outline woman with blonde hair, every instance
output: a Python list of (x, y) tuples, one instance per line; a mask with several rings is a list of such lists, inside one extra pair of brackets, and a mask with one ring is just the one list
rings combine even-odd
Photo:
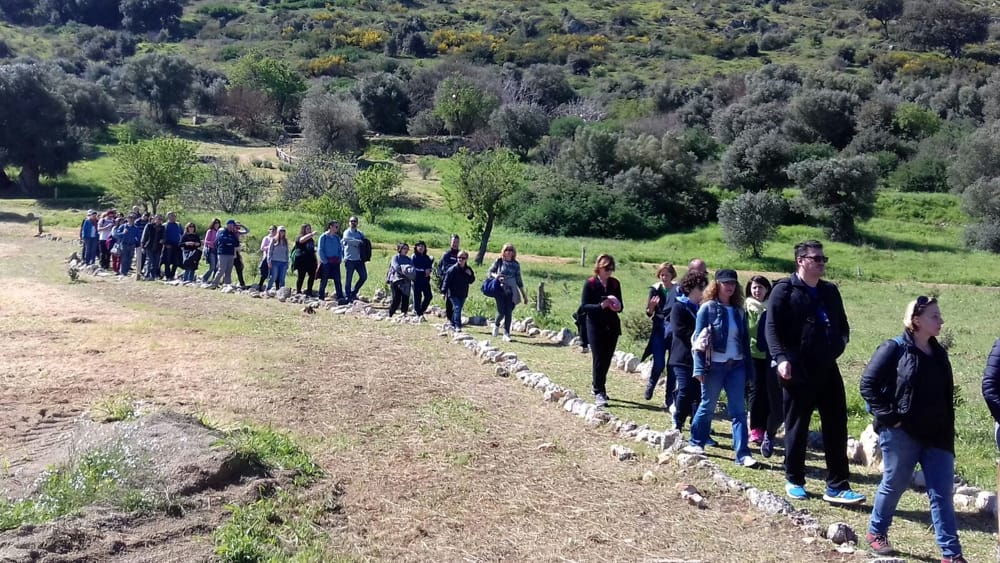
[(937, 340), (944, 322), (936, 298), (921, 296), (907, 304), (903, 318), (904, 334), (886, 341), (876, 350), (861, 379), (860, 391), (874, 417), (874, 426), (879, 435), (879, 444), (883, 454), (884, 471), (875, 497), (866, 540), (873, 551), (880, 555), (891, 555), (894, 550), (887, 536), (900, 497), (909, 488), (915, 467), (918, 462), (924, 473), (936, 540), (943, 554), (942, 562), (965, 562), (959, 540), (952, 493), (955, 463), (955, 436), (954, 379), (948, 353)]
[(623, 308), (620, 282), (612, 276), (616, 267), (614, 257), (603, 253), (595, 261), (594, 276), (588, 279), (584, 285), (580, 307), (586, 315), (587, 331), (592, 359), (592, 390), (595, 396), (595, 404), (599, 407), (607, 406), (609, 400), (605, 383), (617, 342), (621, 332), (621, 325), (619, 314)]
[(513, 310), (518, 301), (519, 296), (522, 303), (527, 304), (528, 300), (523, 283), (520, 265), (516, 258), (517, 254), (515, 248), (512, 244), (508, 243), (503, 246), (501, 255), (489, 269), (488, 275), (497, 279), (501, 289), (499, 295), (495, 296), (497, 314), (491, 334), (496, 337), (503, 322), (504, 332), (503, 340), (507, 342), (511, 341), (510, 331)]
[(752, 372), (749, 331), (746, 313), (743, 308), (744, 300), (736, 271), (729, 269), (716, 271), (714, 282), (708, 286), (697, 314), (695, 328), (696, 341), (693, 345), (693, 376), (702, 383), (701, 401), (692, 422), (689, 453), (703, 453), (703, 448), (710, 444), (711, 424), (721, 391), (726, 389), (728, 417), (731, 421), (735, 462), (743, 467), (754, 467), (757, 463), (749, 451), (745, 391), (747, 375)]

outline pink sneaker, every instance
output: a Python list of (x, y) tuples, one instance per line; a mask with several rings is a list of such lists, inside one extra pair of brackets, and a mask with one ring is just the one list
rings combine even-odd
[(757, 429), (751, 429), (749, 436), (752, 443), (759, 445), (763, 441), (764, 433), (764, 429), (755, 428)]

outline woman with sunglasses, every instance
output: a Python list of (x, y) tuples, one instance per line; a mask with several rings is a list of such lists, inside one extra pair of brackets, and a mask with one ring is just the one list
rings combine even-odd
[(495, 338), (498, 334), (501, 323), (503, 323), (504, 331), (503, 341), (511, 342), (510, 330), (512, 321), (512, 313), (520, 295), (521, 302), (528, 304), (527, 295), (524, 288), (520, 265), (516, 258), (517, 254), (515, 248), (512, 244), (508, 243), (503, 246), (501, 256), (489, 269), (488, 275), (495, 278), (499, 281), (501, 288), (500, 294), (495, 297), (497, 314), (492, 333)]
[(607, 375), (621, 330), (621, 324), (619, 316), (623, 306), (620, 282), (612, 276), (615, 270), (615, 259), (609, 255), (603, 254), (597, 257), (594, 269), (594, 276), (588, 279), (584, 285), (580, 308), (586, 315), (587, 331), (592, 359), (592, 386), (596, 406), (603, 407), (607, 405), (609, 400), (605, 386)]
[(943, 554), (942, 562), (965, 562), (959, 540), (952, 495), (954, 472), (955, 414), (953, 401), (954, 379), (947, 351), (936, 341), (944, 322), (936, 299), (921, 296), (907, 305), (903, 318), (904, 333), (880, 345), (868, 364), (861, 380), (860, 391), (875, 419), (874, 423), (883, 455), (884, 472), (876, 494), (866, 539), (872, 550), (881, 555), (891, 555), (894, 550), (887, 536), (900, 496), (909, 488), (916, 463), (920, 464), (925, 476), (936, 540)]

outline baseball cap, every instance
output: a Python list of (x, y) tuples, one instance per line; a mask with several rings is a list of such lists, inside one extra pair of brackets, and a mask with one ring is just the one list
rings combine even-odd
[(731, 269), (721, 269), (716, 272), (715, 276), (715, 280), (719, 282), (738, 282), (738, 277), (736, 271)]
[(226, 223), (228, 227), (228, 225), (235, 225), (236, 223), (237, 222), (233, 219), (228, 219)]

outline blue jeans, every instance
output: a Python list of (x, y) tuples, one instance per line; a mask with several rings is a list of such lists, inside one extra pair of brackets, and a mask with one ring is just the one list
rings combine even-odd
[(135, 246), (120, 245), (120, 256), (119, 275), (128, 275), (131, 269), (135, 250)]
[(879, 434), (880, 447), (883, 453), (884, 473), (876, 494), (868, 531), (874, 534), (887, 534), (900, 498), (910, 485), (915, 466), (919, 462), (925, 475), (932, 519), (935, 530), (936, 540), (945, 558), (954, 557), (963, 553), (959, 541), (953, 501), (954, 454), (942, 449), (926, 447), (915, 440), (902, 428), (883, 428)]
[(182, 280), (184, 282), (194, 282), (196, 278), (196, 269), (183, 269)]
[(269, 270), (269, 276), (266, 288), (267, 290), (271, 289), (273, 285), (280, 289), (286, 285), (285, 280), (289, 263), (280, 261), (272, 261)]
[(462, 329), (462, 309), (467, 298), (463, 297), (448, 297), (453, 313), (451, 320), (452, 325), (457, 329)]
[[(360, 260), (350, 260), (344, 262), (345, 266), (346, 278), (345, 288), (348, 294), (348, 298), (352, 300), (356, 299), (359, 291), (367, 279), (367, 270), (364, 262)], [(352, 286), (352, 282), (355, 271), (358, 275), (358, 280), (356, 286)]]
[(98, 260), (100, 240), (95, 236), (94, 238), (87, 238), (83, 239), (83, 262), (86, 266), (93, 264)]
[(320, 266), (320, 274), (319, 297), (321, 301), (326, 298), (326, 289), (329, 279), (332, 278), (334, 282), (335, 292), (335, 296), (338, 301), (344, 298), (341, 280), (340, 264), (328, 261)]
[(691, 443), (702, 447), (707, 443), (716, 406), (722, 390), (726, 390), (728, 416), (732, 425), (733, 447), (737, 464), (741, 462), (743, 458), (749, 456), (747, 418), (745, 403), (746, 368), (744, 361), (739, 360), (731, 362), (713, 362), (702, 384), (702, 397), (691, 427)]
[(503, 323), (505, 334), (509, 334), (512, 321), (512, 313), (515, 306), (513, 294), (512, 294), (503, 289), (495, 299), (497, 312), (497, 316), (494, 324), (498, 327)]
[(214, 248), (205, 251), (205, 255), (209, 265), (209, 268), (202, 277), (202, 281), (206, 283), (210, 282), (214, 277), (217, 271), (218, 263), (218, 254)]
[(145, 275), (146, 279), (153, 280), (159, 279), (160, 275), (160, 269), (161, 251), (154, 248), (147, 248), (146, 251), (147, 258), (146, 259), (146, 270)]
[(678, 430), (683, 429), (684, 425), (688, 418), (692, 419), (701, 401), (702, 389), (701, 383), (692, 377), (693, 371), (692, 366), (676, 365), (671, 365), (667, 367), (669, 376), (676, 381), (677, 389), (675, 403), (674, 423)]
[[(662, 335), (662, 329), (660, 329), (661, 334), (657, 336), (652, 336), (652, 366), (649, 380), (649, 384), (655, 385), (661, 377), (666, 365), (666, 340)], [(667, 370), (667, 379), (665, 387), (665, 400), (664, 404), (668, 407), (674, 403), (676, 387), (676, 378), (672, 370)]]

